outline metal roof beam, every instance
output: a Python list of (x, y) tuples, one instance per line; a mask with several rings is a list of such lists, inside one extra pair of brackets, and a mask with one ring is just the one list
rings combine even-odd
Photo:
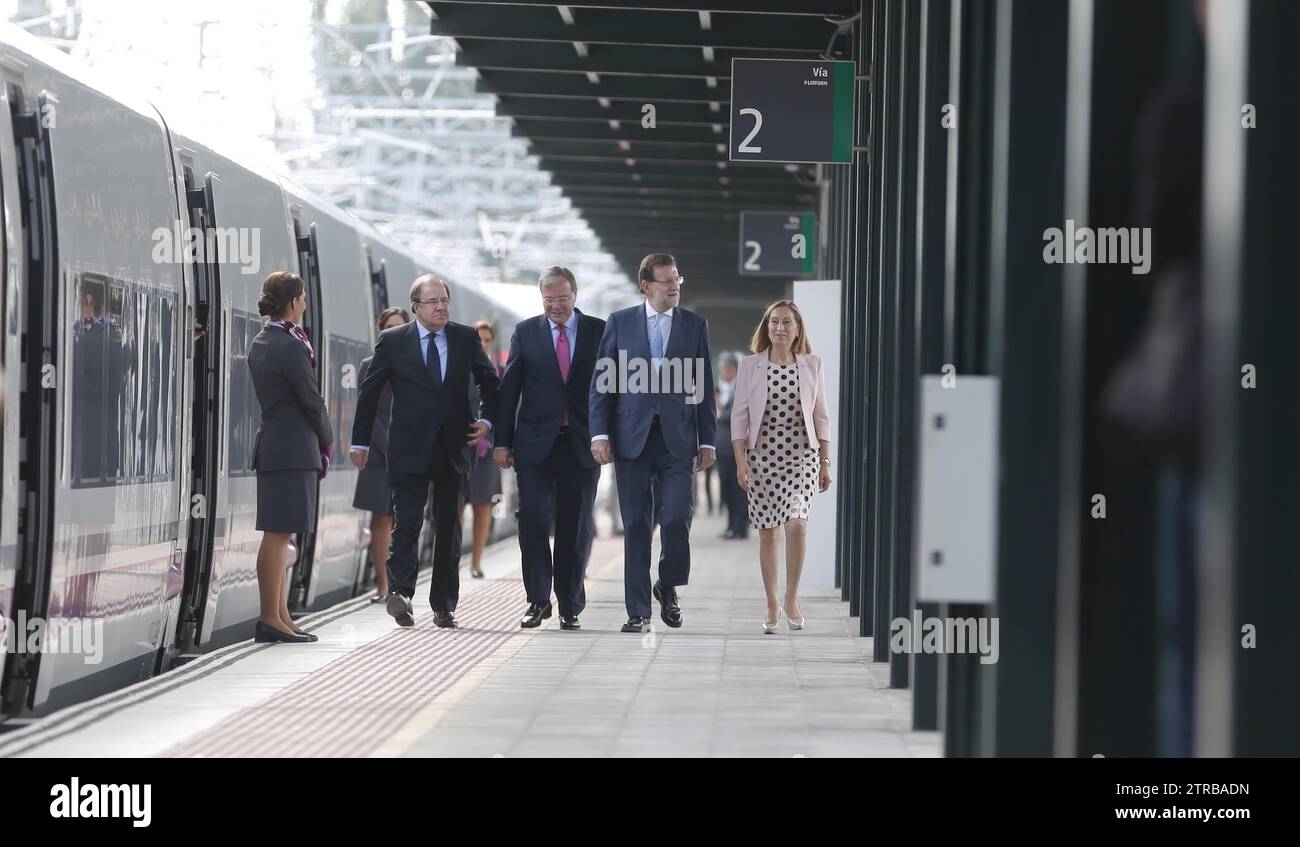
[(554, 6), (514, 6), (503, 16), (502, 10), (485, 6), (433, 2), (436, 18), (431, 24), (432, 34), (455, 37), (459, 42), (478, 39), (568, 43), (577, 40), (593, 45), (737, 49), (751, 52), (823, 50), (836, 28), (834, 24), (814, 17), (772, 17), (743, 14), (712, 14), (710, 30), (698, 27), (698, 12), (593, 9), (584, 13), (577, 25), (570, 25), (556, 15)]
[[(783, 15), (817, 17), (846, 17), (857, 11), (855, 0), (580, 0), (563, 4), (570, 10), (589, 9), (651, 11), (676, 11), (694, 13), (704, 8), (713, 13), (727, 13), (753, 15)], [(435, 0), (426, 5), (445, 6), (455, 5), (492, 7), (553, 6), (554, 4), (537, 0)]]

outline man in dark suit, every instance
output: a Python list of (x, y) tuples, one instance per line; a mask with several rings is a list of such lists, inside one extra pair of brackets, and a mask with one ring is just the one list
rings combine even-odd
[[(392, 386), (392, 415), (389, 427), (388, 472), (393, 491), (395, 523), (388, 562), (390, 593), (386, 608), (400, 626), (413, 626), (412, 601), (417, 576), (417, 545), (431, 481), (434, 489), (434, 558), (430, 602), (438, 627), (454, 627), (459, 584), (460, 524), (468, 466), (464, 444), (475, 444), (489, 432), (498, 388), (497, 372), (483, 352), (476, 329), (450, 321), (450, 288), (434, 275), (426, 274), (415, 279), (410, 292), (413, 322), (381, 332), (358, 397), (352, 435), (351, 459), (358, 468), (365, 466), (375, 415), (384, 385)], [(474, 413), (469, 407), (469, 382), (472, 377), (480, 391), (480, 408)]]
[[(584, 573), (592, 542), (594, 501), (600, 470), (589, 449), (588, 410), (589, 393), (598, 345), (606, 323), (576, 310), (576, 279), (568, 269), (556, 266), (545, 270), (539, 280), (545, 314), (518, 323), (512, 338), (509, 357), (501, 385), (494, 432), (495, 459), (502, 468), (515, 467), (519, 493), (519, 541), (529, 605), (521, 621), (522, 628), (535, 628), (552, 615), (551, 592), (553, 582), (559, 609), (561, 630), (580, 629), (578, 617), (585, 605)], [(554, 499), (554, 556), (549, 541), (552, 495)]]
[(661, 617), (669, 627), (680, 627), (683, 619), (675, 588), (687, 584), (690, 567), (689, 531), (693, 514), (694, 471), (711, 466), (715, 459), (715, 405), (707, 322), (699, 314), (679, 307), (681, 279), (671, 254), (646, 255), (638, 272), (645, 303), (611, 314), (602, 337), (590, 393), (591, 453), (602, 465), (616, 460), (616, 481), (624, 528), (625, 603), (629, 617), (623, 632), (649, 631), (652, 591), (649, 574), (652, 524), (659, 523), (661, 543), (658, 580), (653, 587), (653, 596), (661, 602)]

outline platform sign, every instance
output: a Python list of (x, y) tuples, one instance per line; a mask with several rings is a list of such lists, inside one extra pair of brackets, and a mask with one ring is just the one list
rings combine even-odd
[(732, 78), (729, 157), (733, 161), (801, 163), (852, 163), (853, 143), (856, 63), (851, 61), (732, 59)]
[(740, 217), (740, 237), (739, 274), (746, 276), (760, 275), (767, 276), (802, 277), (813, 274), (816, 239), (816, 213), (809, 212), (742, 211)]

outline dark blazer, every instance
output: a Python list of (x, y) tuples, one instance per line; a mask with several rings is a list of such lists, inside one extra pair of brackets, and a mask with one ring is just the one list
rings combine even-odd
[[(392, 391), (386, 388), (381, 392), (376, 415), (369, 444), (370, 450), (369, 462), (383, 460), (388, 454), (389, 429), (392, 407)], [(363, 384), (373, 357), (367, 357), (362, 360), (358, 370), (358, 385)]]
[(589, 428), (591, 436), (608, 435), (616, 458), (632, 459), (640, 455), (648, 437), (654, 415), (658, 413), (665, 443), (672, 455), (679, 458), (697, 454), (699, 445), (716, 445), (715, 403), (707, 321), (697, 313), (675, 306), (665, 358), (691, 362), (696, 382), (694, 395), (685, 391), (653, 393), (647, 390), (629, 391), (624, 379), (631, 375), (632, 369), (620, 378), (620, 350), (626, 362), (650, 362), (650, 344), (644, 303), (610, 314), (599, 346), (597, 367), (591, 384)]
[(317, 387), (317, 375), (306, 349), (300, 340), (279, 328), (264, 326), (250, 344), (247, 360), (261, 414), (252, 453), (251, 470), (265, 471), (321, 469), (321, 453), (333, 442), (334, 436), (324, 401)]
[[(358, 395), (351, 445), (368, 447), (384, 385), (392, 385), (392, 410), (388, 433), (388, 471), (392, 475), (427, 476), (432, 472), (435, 446), (445, 429), (443, 448), (454, 469), (461, 473), (469, 471), (463, 448), (470, 424), (480, 418), (492, 421), (498, 389), (498, 374), (481, 347), (476, 329), (450, 321), (446, 326), (448, 351), (444, 379), (440, 391), (433, 383), (421, 348), (418, 320), (381, 332)], [(468, 387), (471, 378), (477, 383), (481, 397), (479, 410), (470, 410)]]
[(589, 393), (599, 342), (605, 328), (605, 321), (585, 315), (575, 309), (578, 320), (568, 383), (562, 381), (554, 345), (550, 319), (544, 314), (520, 322), (515, 329), (498, 399), (497, 418), (494, 422), (494, 446), (511, 449), (517, 457), (532, 463), (544, 462), (556, 440), (564, 414), (568, 414), (569, 436), (580, 464), (587, 468), (597, 467), (591, 454), (588, 421)]

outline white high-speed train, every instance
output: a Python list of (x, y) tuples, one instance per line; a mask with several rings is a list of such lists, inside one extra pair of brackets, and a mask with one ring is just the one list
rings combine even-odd
[[(229, 158), (183, 133), (149, 102), (106, 93), (62, 54), (7, 23), (0, 27), (0, 179), (4, 397), (0, 462), (0, 616), (8, 629), (0, 696), (0, 717), (45, 712), (163, 671), (175, 657), (248, 638), (257, 615), (255, 480), (248, 468), (258, 411), (244, 355), (262, 323), (256, 308), (262, 278), (273, 269), (292, 269), (306, 280), (309, 304), (305, 323), (320, 356), (318, 375), (336, 436), (331, 472), (321, 483), (317, 532), (296, 539), (290, 585), (291, 608), (317, 609), (362, 592), (371, 576), (366, 549), (369, 516), (350, 507), (357, 474), (346, 457), (356, 393), (355, 369), (373, 347), (376, 313), (390, 304), (406, 306), (410, 282), (433, 267), (342, 211), (279, 176)], [(488, 319), (502, 332), (519, 320), (471, 286), (453, 282), (453, 320)], [(185, 250), (190, 227), (222, 240), (225, 251)], [(42, 627), (43, 650), (27, 652), (28, 636)], [(192, 330), (196, 320), (207, 328), (198, 340)]]

